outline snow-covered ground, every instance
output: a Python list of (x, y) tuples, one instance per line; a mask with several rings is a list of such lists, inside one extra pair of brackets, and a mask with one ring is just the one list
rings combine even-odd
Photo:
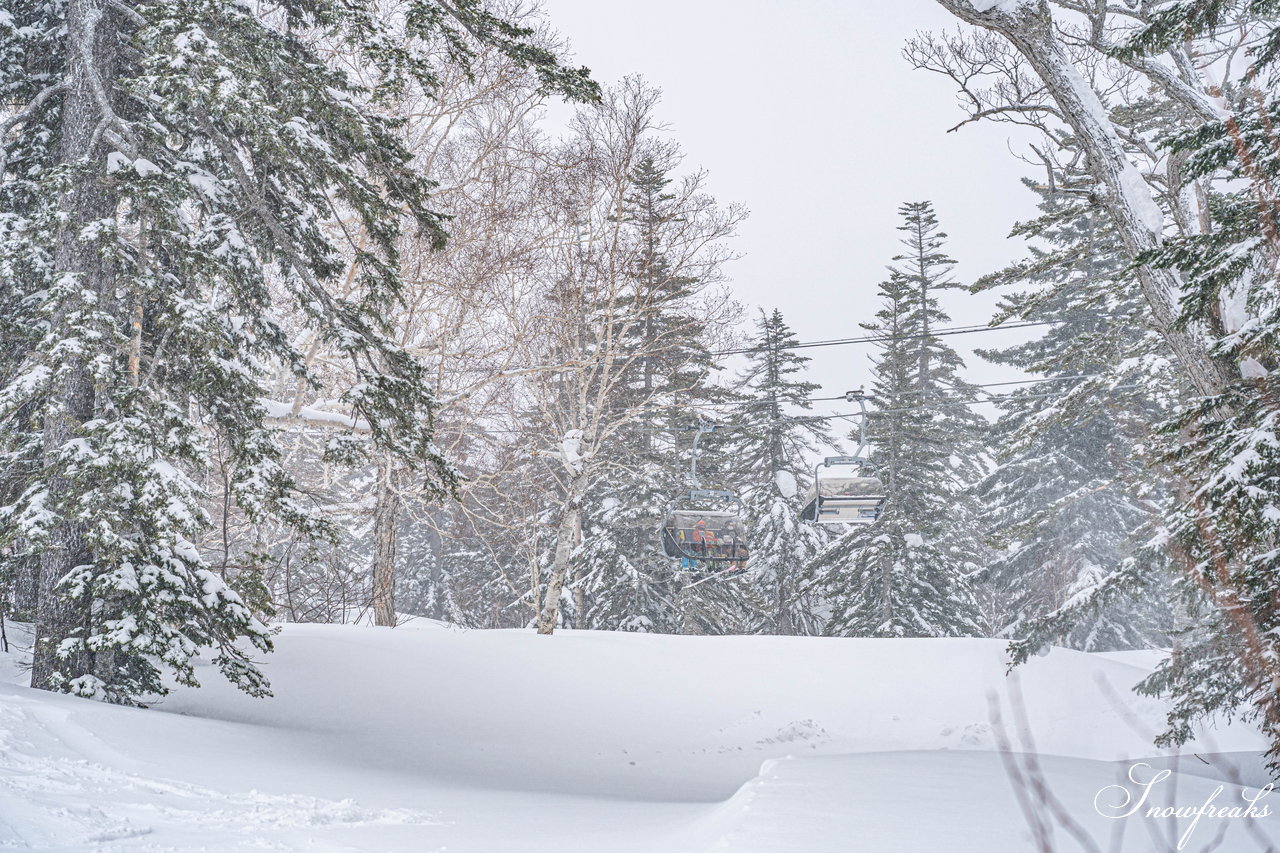
[[(518, 631), (463, 631), (419, 621), (393, 630), (352, 626), (287, 625), (265, 665), (276, 697), (259, 701), (238, 694), (206, 669), (201, 690), (181, 689), (150, 710), (113, 707), (23, 688), (19, 654), (0, 658), (0, 848), (49, 850), (568, 851), (983, 851), (1038, 851), (1010, 774), (1035, 756), (1056, 801), (1053, 807), (1030, 795), (1032, 813), (1066, 815), (1103, 850), (1173, 851), (1190, 821), (1141, 816), (1109, 821), (1094, 809), (1099, 790), (1125, 781), (1131, 758), (1159, 755), (1149, 744), (1165, 707), (1128, 691), (1156, 659), (1151, 654), (1090, 655), (1055, 649), (1007, 678), (1002, 642), (982, 640), (865, 640), (770, 637), (683, 637), (566, 631), (549, 638)], [(1200, 806), (1222, 784), (1215, 805), (1238, 805), (1241, 791), (1230, 778), (1255, 786), (1266, 781), (1254, 758), (1262, 739), (1244, 726), (1219, 728), (1151, 792), (1150, 805)], [(1224, 851), (1260, 850), (1250, 829), (1280, 840), (1280, 816), (1257, 819), (1202, 819), (1184, 849), (1199, 850), (1225, 828)], [(1091, 849), (1059, 826), (1054, 832), (1054, 850)], [(998, 751), (1002, 734), (1033, 756)], [(1120, 794), (1115, 788), (1097, 802), (1106, 809)], [(1155, 756), (1147, 764), (1170, 767), (1176, 759)], [(993, 726), (992, 696), (1006, 723)], [(1019, 708), (1031, 731), (1018, 732)]]

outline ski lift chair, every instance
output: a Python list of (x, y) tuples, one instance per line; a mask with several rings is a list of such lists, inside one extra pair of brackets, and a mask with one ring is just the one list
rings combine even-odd
[(731, 491), (701, 488), (697, 473), (700, 439), (704, 435), (715, 431), (718, 426), (700, 423), (687, 428), (695, 433), (692, 446), (689, 477), (691, 491), (671, 501), (660, 535), (664, 555), (694, 566), (744, 562), (749, 558), (743, 502)]
[[(853, 456), (830, 456), (815, 466), (813, 483), (805, 506), (801, 513), (801, 519), (817, 524), (871, 524), (878, 520), (886, 498), (883, 484), (878, 478), (861, 475), (862, 468), (868, 464), (869, 448), (867, 437), (867, 401), (869, 397), (863, 389), (846, 392), (845, 399), (859, 405), (859, 445)], [(842, 476), (823, 475), (822, 470), (834, 466), (854, 467), (855, 473)]]
[(829, 457), (815, 467), (814, 486), (810, 488), (808, 499), (802, 513), (803, 520), (818, 524), (872, 524), (878, 519), (886, 499), (883, 483), (877, 478), (855, 474), (842, 476), (822, 475), (821, 468), (839, 465), (851, 465), (860, 467), (865, 461), (857, 457)]
[(712, 501), (738, 502), (733, 493), (714, 490), (695, 490), (673, 503), (664, 522), (661, 534), (663, 550), (667, 557), (701, 563), (712, 564), (745, 562), (749, 556), (745, 524), (738, 512), (707, 508)]

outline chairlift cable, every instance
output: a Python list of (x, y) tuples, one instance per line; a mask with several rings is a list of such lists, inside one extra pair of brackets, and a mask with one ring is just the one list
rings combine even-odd
[[(983, 333), (1050, 325), (1049, 321), (1026, 321), (1022, 322), (996, 325), (977, 324), (939, 329), (924, 333), (869, 335), (847, 338), (797, 342), (793, 344), (775, 346), (774, 350), (816, 348), (878, 342)], [(726, 350), (710, 351), (705, 355), (716, 357), (761, 352), (757, 345)], [(500, 370), (521, 371), (533, 370), (540, 366), (507, 366)], [(569, 371), (571, 366), (548, 366), (548, 372)], [(483, 372), (486, 367), (458, 368), (470, 372)], [(651, 357), (637, 356), (636, 361)], [(651, 356), (655, 358), (666, 356)]]
[[(793, 344), (777, 346), (776, 349), (798, 349), (848, 345), (864, 343), (937, 337), (990, 332), (1048, 325), (1053, 325), (1047, 321), (1027, 321), (1019, 323), (1005, 324), (993, 326), (985, 324), (945, 328), (924, 333), (872, 335), (839, 339), (798, 342)], [(710, 356), (720, 356), (755, 353), (760, 351), (760, 347), (746, 347), (734, 349), (710, 352)]]
[[(872, 414), (889, 414), (930, 409), (964, 407), (976, 405), (996, 404), (1007, 399), (1029, 400), (1060, 396), (1059, 392), (1037, 394), (1020, 394), (1014, 393), (988, 394), (983, 399), (963, 400), (951, 399), (925, 405), (899, 407), (875, 410)], [(860, 413), (853, 412), (827, 415), (797, 415), (769, 421), (770, 423), (823, 421), (847, 419), (859, 417)], [(1089, 374), (1079, 376), (1021, 380), (1014, 382), (977, 384), (973, 388), (995, 387), (1013, 384), (1025, 384), (1072, 379), (1099, 378), (1106, 374)], [(525, 430), (501, 429), (486, 429), (481, 431), (487, 434), (523, 434)], [(640, 432), (663, 433), (682, 428), (677, 426), (669, 428), (642, 428), (633, 431)], [(717, 429), (728, 429), (741, 428), (751, 425), (739, 422), (716, 424)], [(1111, 391), (1128, 390), (1143, 387), (1139, 384), (1127, 384), (1106, 389)], [(810, 401), (833, 401), (847, 399), (841, 396), (829, 398), (814, 398)]]
[[(1008, 400), (1040, 400), (1045, 397), (1058, 397), (1061, 392), (1034, 394), (1009, 392), (989, 395), (978, 400), (945, 400), (918, 406), (900, 406), (893, 409), (878, 409), (871, 414), (883, 415), (926, 409), (947, 409), (958, 406), (981, 406)], [(968, 388), (992, 388), (1049, 382), (1067, 382), (1071, 380), (1104, 378), (1107, 374), (1097, 373), (1086, 373), (1064, 377), (1044, 377), (1036, 379), (1016, 379), (1009, 382), (992, 382), (974, 384)], [(766, 423), (784, 423), (791, 421), (843, 420), (858, 417), (860, 412), (843, 412), (835, 415), (791, 415)], [(514, 429), (486, 429), (480, 431), (489, 434), (521, 435), (525, 430)], [(682, 427), (650, 427), (633, 430), (631, 432), (666, 433)], [(833, 402), (847, 398), (842, 394), (837, 397), (809, 397), (807, 402)], [(716, 429), (732, 429), (746, 427), (751, 424), (734, 423), (716, 424)], [(1106, 391), (1129, 391), (1134, 388), (1140, 388), (1139, 384), (1128, 384), (1128, 386), (1113, 386)], [(636, 409), (637, 412), (670, 411), (676, 406), (664, 406), (659, 409)], [(753, 401), (747, 405), (757, 403), (770, 403), (774, 401)], [(733, 403), (710, 403), (710, 405), (733, 405)], [(900, 393), (909, 394), (924, 393), (909, 391)], [(874, 394), (869, 393), (867, 397), (874, 398)]]
[[(949, 390), (963, 390), (1043, 383), (1048, 382), (1071, 381), (1105, 377), (1106, 374), (1097, 373), (1065, 376), (1033, 378), (1000, 382), (969, 384), (962, 388), (951, 386)], [(701, 404), (704, 408), (727, 406), (749, 407), (761, 405), (784, 404), (786, 401), (760, 400), (709, 402)], [(844, 401), (848, 398), (844, 394), (835, 396), (804, 398), (807, 403)], [(634, 410), (636, 413), (669, 411), (677, 407), (673, 404), (667, 406), (639, 408)], [(905, 395), (915, 395), (935, 392), (911, 390), (898, 393)], [(1014, 396), (1012, 395), (988, 395), (992, 396)], [(868, 397), (875, 397), (872, 393)]]

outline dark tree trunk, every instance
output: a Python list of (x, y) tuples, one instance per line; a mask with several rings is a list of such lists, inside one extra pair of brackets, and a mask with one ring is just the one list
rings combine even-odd
[(10, 561), (11, 578), (7, 605), (9, 617), (24, 622), (34, 621), (37, 607), (40, 566), (40, 559), (31, 555)]
[[(69, 0), (67, 7), (68, 86), (62, 106), (58, 155), (61, 163), (83, 162), (84, 167), (59, 205), (67, 220), (58, 236), (54, 257), (55, 275), (75, 277), (81, 293), (109, 299), (114, 272), (96, 240), (80, 238), (79, 232), (84, 224), (114, 216), (115, 204), (105, 171), (106, 148), (101, 133), (105, 115), (99, 95), (111, 96), (117, 65), (117, 29), (114, 14), (104, 0)], [(56, 592), (59, 584), (74, 568), (94, 562), (86, 542), (84, 521), (64, 515), (53, 526), (48, 544), (40, 558), (37, 589), (36, 636), (32, 669), (32, 687), (49, 689), (57, 686), (54, 676), (59, 669), (73, 677), (90, 672), (94, 664), (84, 651), (59, 664), (55, 652), (77, 623), (90, 618), (89, 613), (81, 613)], [(43, 426), (44, 463), (53, 465), (63, 447), (95, 413), (95, 389), (85, 359), (73, 356), (59, 368), (61, 379)], [(71, 313), (85, 305), (83, 297), (67, 300), (52, 319), (54, 336), (69, 336)], [(50, 498), (56, 501), (76, 491), (66, 477), (54, 476), (49, 482)]]
[(396, 487), (394, 462), (384, 458), (379, 463), (377, 469), (377, 488), (374, 523), (374, 553), (372, 569), (372, 600), (375, 625), (393, 628), (396, 624), (395, 593), (395, 577), (397, 542), (397, 521), (400, 499), (399, 491)]
[(796, 633), (791, 611), (791, 584), (789, 568), (777, 569), (775, 610), (776, 614), (775, 625), (775, 633), (779, 635), (792, 635)]

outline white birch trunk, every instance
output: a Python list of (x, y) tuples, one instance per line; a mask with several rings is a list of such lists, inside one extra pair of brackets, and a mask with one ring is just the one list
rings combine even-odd
[(585, 477), (579, 474), (571, 483), (570, 491), (557, 532), (556, 548), (538, 616), (537, 629), (539, 634), (552, 635), (558, 621), (561, 597), (571, 564), (571, 557), (579, 530), (582, 500), (585, 489)]

